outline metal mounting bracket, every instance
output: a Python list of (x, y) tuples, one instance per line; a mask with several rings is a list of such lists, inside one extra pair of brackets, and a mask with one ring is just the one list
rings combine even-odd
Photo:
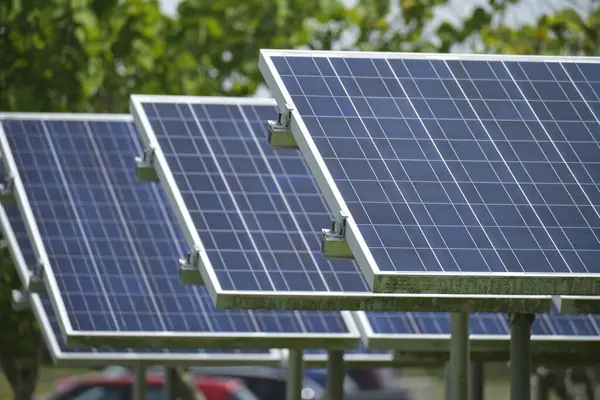
[(32, 293), (45, 293), (44, 276), (44, 265), (40, 262), (36, 263), (30, 271), (30, 277), (29, 281), (28, 290)]
[(346, 220), (348, 216), (344, 211), (340, 211), (339, 215), (333, 220), (331, 229), (323, 229), (322, 234), (321, 247), (322, 253), (325, 259), (340, 259), (353, 260), (354, 258), (353, 254), (345, 238), (346, 226)]
[(201, 275), (199, 268), (199, 250), (191, 250), (186, 256), (185, 258), (179, 260), (179, 278), (181, 283), (185, 285), (205, 285)]
[(17, 290), (11, 290), (11, 306), (14, 311), (21, 312), (30, 310), (30, 298), (29, 294), (25, 291)]
[(272, 120), (268, 121), (268, 144), (274, 149), (281, 149), (298, 150), (299, 146), (294, 138), (290, 128), (293, 108), (290, 104), (285, 104), (285, 105), (278, 115), (278, 119), (274, 121)]
[(0, 204), (7, 206), (16, 206), (17, 203), (15, 198), (13, 189), (14, 185), (14, 178), (11, 176), (7, 176), (4, 181), (4, 182), (0, 184)]
[(159, 178), (154, 165), (154, 153), (155, 151), (153, 147), (149, 147), (144, 150), (144, 155), (141, 157), (136, 157), (135, 160), (136, 164), (135, 169), (135, 175), (136, 179), (142, 182), (158, 182)]

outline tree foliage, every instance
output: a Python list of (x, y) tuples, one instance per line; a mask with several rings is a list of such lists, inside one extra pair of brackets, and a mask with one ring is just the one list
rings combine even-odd
[[(600, 4), (594, 1), (586, 12), (576, 12), (568, 0), (563, 7), (530, 19), (523, 25), (508, 24), (501, 16), (517, 4), (542, 2), (544, 0), (485, 0), (459, 21), (442, 18), (434, 22), (437, 11), (449, 4), (448, 0), (243, 0), (182, 0), (174, 17), (161, 14), (158, 0), (5, 0), (0, 2), (0, 111), (97, 112), (127, 112), (130, 93), (245, 96), (253, 94), (262, 83), (257, 60), (260, 48), (352, 49), (378, 51), (412, 51), (449, 52), (459, 47), (463, 50), (521, 54), (557, 54), (598, 55), (600, 28)], [(37, 351), (40, 338), (31, 318), (10, 312), (10, 288), (20, 286), (6, 254), (0, 254), (2, 285), (0, 292), (0, 326), (15, 326), (0, 333), (0, 361), (5, 368), (20, 357), (29, 357)]]
[(32, 111), (125, 111), (129, 89), (142, 90), (146, 88), (145, 82), (154, 81), (155, 61), (165, 53), (164, 36), (169, 24), (160, 12), (157, 2), (149, 2), (141, 0), (14, 0), (0, 4), (0, 47), (4, 50), (0, 66), (0, 108), (7, 110)]
[(502, 26), (495, 28), (486, 28), (482, 33), (483, 40), (490, 51), (504, 53), (562, 55), (597, 56), (600, 52), (600, 6), (596, 6), (589, 15), (582, 15), (572, 8), (566, 7), (551, 15), (543, 15), (531, 24), (513, 28)]
[(521, 10), (530, 11), (546, 5), (540, 0), (487, 0), (487, 3), (477, 8), (458, 25), (447, 22), (442, 23), (436, 32), (442, 43), (437, 51), (445, 52), (460, 44), (472, 44), (466, 48), (471, 51), (477, 50), (489, 53), (535, 55), (567, 55), (596, 56), (600, 54), (600, 3), (590, 0), (586, 7), (578, 7), (575, 0), (562, 0), (552, 12), (532, 15), (525, 24), (516, 25), (504, 18), (508, 11), (518, 12)]

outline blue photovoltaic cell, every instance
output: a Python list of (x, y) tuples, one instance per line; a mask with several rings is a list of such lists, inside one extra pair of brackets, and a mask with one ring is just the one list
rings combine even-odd
[[(412, 276), (428, 273), (470, 274), (475, 273), (506, 273), (523, 277), (531, 274), (566, 275), (589, 274), (590, 280), (575, 284), (538, 282), (527, 289), (516, 285), (479, 286), (465, 279), (459, 293), (551, 294), (591, 294), (599, 292), (596, 278), (600, 272), (600, 213), (600, 122), (600, 63), (591, 63), (484, 60), (431, 59), (373, 54), (373, 58), (334, 55), (327, 52), (292, 56), (293, 52), (268, 56), (283, 84), (278, 90), (291, 99), (362, 235), (380, 272), (388, 278), (376, 291), (402, 290), (392, 277), (397, 273)], [(434, 290), (425, 282), (418, 282), (422, 290)], [(456, 285), (443, 289), (456, 294)]]
[(159, 186), (135, 182), (133, 156), (142, 152), (133, 123), (123, 120), (108, 120), (46, 119), (5, 119), (2, 124), (45, 248), (50, 260), (49, 272), (56, 279), (58, 300), (65, 304), (67, 322), (74, 331), (113, 332), (135, 332), (162, 333), (230, 333), (234, 334), (255, 333), (271, 334), (274, 340), (284, 334), (305, 333), (324, 335), (346, 334), (349, 330), (338, 312), (219, 311), (215, 309), (205, 288), (184, 286), (179, 283), (174, 263), (183, 252), (185, 243)]
[[(262, 357), (272, 351), (266, 349), (258, 350), (238, 349), (227, 349), (223, 350), (215, 349), (148, 349), (130, 348), (126, 349), (96, 348), (72, 348), (67, 347), (61, 332), (57, 318), (48, 295), (44, 294), (34, 295), (39, 296), (42, 308), (38, 310), (42, 318), (48, 320), (52, 328), (51, 332), (45, 334), (57, 343), (60, 351), (63, 355), (74, 354), (90, 354), (90, 360), (98, 357), (103, 354), (119, 353), (129, 357), (133, 354), (189, 354), (192, 359), (194, 354), (256, 354)], [(19, 245), (19, 249), (27, 265), (32, 265), (35, 261), (35, 256), (23, 221), (17, 208), (6, 208), (5, 211), (8, 217), (10, 224), (10, 228), (13, 232)], [(59, 362), (61, 355), (54, 355)], [(207, 359), (204, 357), (198, 359), (205, 360)], [(48, 344), (49, 349), (53, 348)]]
[[(450, 313), (426, 313), (422, 312), (410, 313), (376, 312), (367, 312), (367, 318), (372, 329), (375, 334), (390, 335), (450, 335)], [(564, 336), (566, 342), (569, 338), (580, 337), (595, 337), (600, 339), (600, 316), (592, 314), (559, 314), (554, 308), (551, 313), (537, 315), (531, 329), (531, 334), (535, 336), (554, 337)], [(470, 332), (475, 335), (510, 335), (510, 328), (507, 314), (485, 313), (474, 313), (470, 315)]]
[(269, 147), (264, 137), (265, 122), (277, 116), (274, 106), (230, 105), (150, 102), (142, 102), (145, 115), (148, 119), (214, 269), (218, 283), (224, 291), (301, 292), (368, 292), (368, 286), (355, 263), (347, 261), (325, 261), (320, 253), (320, 229), (331, 223), (331, 216), (323, 199), (299, 152), (295, 151), (276, 152)]
[[(146, 355), (153, 354), (157, 355), (166, 354), (186, 354), (193, 359), (194, 355), (211, 354), (217, 356), (221, 354), (225, 355), (242, 354), (248, 355), (255, 354), (257, 358), (262, 359), (272, 351), (268, 349), (214, 349), (210, 348), (206, 349), (192, 348), (194, 349), (166, 348), (97, 348), (68, 347), (65, 342), (60, 329), (58, 320), (47, 295), (39, 295), (43, 305), (43, 309), (39, 310), (40, 313), (45, 313), (42, 317), (47, 319), (50, 323), (52, 330), (50, 333), (59, 346), (61, 353), (66, 354), (89, 354), (92, 361), (96, 357), (103, 354), (123, 354), (125, 362), (129, 360), (133, 354), (142, 354)], [(197, 357), (199, 363), (206, 361), (207, 357)]]

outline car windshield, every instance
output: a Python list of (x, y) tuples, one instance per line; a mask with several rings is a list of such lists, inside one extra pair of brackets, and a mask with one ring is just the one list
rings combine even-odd
[(258, 400), (257, 396), (254, 395), (248, 388), (244, 386), (241, 386), (233, 393), (232, 398), (234, 400)]

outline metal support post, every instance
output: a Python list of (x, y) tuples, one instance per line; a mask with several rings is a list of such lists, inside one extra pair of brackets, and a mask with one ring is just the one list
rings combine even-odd
[(471, 361), (470, 365), (469, 384), (470, 389), (469, 392), (469, 400), (484, 400), (484, 384), (485, 380), (484, 373), (484, 367), (482, 361)]
[(510, 350), (510, 371), (511, 385), (510, 396), (511, 400), (530, 400), (531, 394), (530, 378), (531, 370), (531, 359), (530, 346), (531, 326), (535, 318), (535, 314), (510, 314), (509, 317), (511, 331)]
[(175, 368), (171, 367), (166, 367), (165, 370), (164, 400), (177, 400), (177, 383), (178, 385), (177, 376), (177, 372)]
[(344, 350), (330, 350), (328, 353), (327, 378), (327, 400), (343, 400), (344, 396), (344, 381), (345, 377), (344, 354)]
[(139, 365), (135, 368), (134, 373), (133, 398), (133, 400), (145, 400), (146, 398), (147, 387), (146, 386), (146, 370), (145, 366)]
[(536, 377), (537, 385), (535, 399), (538, 400), (549, 400), (550, 396), (550, 388), (549, 379), (548, 375), (545, 370), (541, 370), (541, 367), (536, 373)]
[(449, 361), (444, 364), (444, 399), (447, 400), (452, 400), (451, 398), (451, 394), (452, 378), (450, 362)]
[(303, 370), (303, 350), (299, 349), (290, 349), (288, 359), (288, 379), (286, 389), (286, 400), (302, 400), (303, 380), (304, 373)]
[(451, 316), (450, 362), (451, 384), (451, 400), (463, 400), (468, 399), (469, 365), (469, 313), (452, 313)]

